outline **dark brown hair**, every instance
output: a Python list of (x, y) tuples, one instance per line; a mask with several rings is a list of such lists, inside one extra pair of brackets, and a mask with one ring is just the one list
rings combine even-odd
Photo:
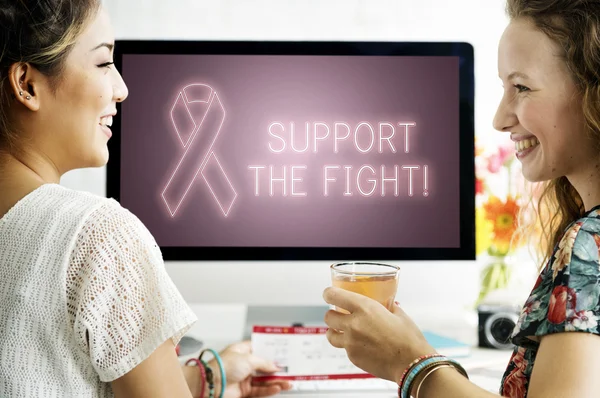
[[(581, 96), (586, 129), (600, 146), (600, 0), (508, 0), (506, 10), (510, 19), (528, 19), (542, 32), (559, 45), (562, 50), (562, 56), (569, 70)], [(548, 260), (565, 229), (584, 214), (585, 210), (582, 198), (565, 176), (540, 184), (538, 197), (534, 206), (535, 214), (525, 229), (529, 232), (534, 228), (541, 232), (542, 245), (541, 252), (543, 260), (540, 267)], [(530, 233), (530, 237), (535, 235)]]
[(67, 55), (91, 17), (96, 14), (100, 6), (100, 0), (0, 0), (0, 148), (5, 148), (13, 145), (17, 134), (10, 121), (9, 111), (13, 98), (8, 80), (8, 76), (11, 66), (17, 63), (28, 63), (42, 73), (51, 78), (54, 86), (58, 83)]

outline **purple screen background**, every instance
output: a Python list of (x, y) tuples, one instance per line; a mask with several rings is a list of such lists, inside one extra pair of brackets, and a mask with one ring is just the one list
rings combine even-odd
[[(161, 246), (226, 247), (326, 247), (459, 248), (459, 66), (457, 57), (313, 56), (171, 55), (123, 55), (123, 77), (129, 89), (129, 96), (121, 108), (121, 135), (111, 139), (121, 139), (121, 203), (141, 219)], [(185, 151), (174, 129), (170, 113), (181, 89), (191, 83), (208, 83), (217, 93), (227, 113), (213, 151), (238, 195), (226, 218), (200, 174), (173, 218), (160, 195)], [(267, 134), (269, 123), (276, 121), (296, 124), (297, 146), (304, 146), (305, 122), (346, 122), (353, 128), (363, 120), (372, 124), (377, 137), (379, 122), (397, 123), (414, 121), (417, 126), (410, 128), (410, 153), (404, 153), (404, 128), (398, 127), (393, 142), (398, 151), (392, 154), (384, 144), (384, 153), (374, 151), (364, 154), (355, 149), (352, 138), (340, 143), (340, 153), (334, 153), (332, 138), (319, 142), (319, 153), (270, 152), (268, 142), (279, 148), (280, 142)], [(353, 179), (359, 167), (369, 163), (379, 172), (384, 164), (390, 177), (393, 165), (427, 165), (429, 196), (423, 196), (423, 168), (413, 173), (414, 196), (407, 196), (408, 173), (400, 168), (400, 193), (394, 197), (392, 184), (387, 185), (388, 195), (381, 197), (379, 182), (374, 196), (360, 196), (353, 185), (353, 196), (345, 196), (345, 169), (329, 172), (337, 181), (329, 184), (330, 196), (323, 196), (323, 165), (353, 165)], [(282, 197), (280, 184), (275, 186), (274, 197), (268, 194), (268, 172), (262, 172), (259, 196), (255, 196), (255, 176), (248, 165), (273, 165), (278, 176), (282, 165), (304, 165), (308, 168), (296, 173), (303, 179), (296, 190), (308, 193), (305, 197)], [(359, 141), (366, 147), (364, 130)], [(363, 189), (368, 190), (371, 185), (364, 183)]]

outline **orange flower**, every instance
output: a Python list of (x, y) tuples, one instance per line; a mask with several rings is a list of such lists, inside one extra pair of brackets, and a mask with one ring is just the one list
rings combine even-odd
[(485, 152), (485, 148), (481, 146), (476, 145), (475, 150), (475, 155), (476, 157), (483, 156)]
[(512, 237), (516, 230), (519, 207), (515, 199), (509, 196), (505, 202), (504, 202), (495, 196), (490, 196), (489, 200), (484, 205), (486, 216), (489, 220), (493, 222), (494, 244), (499, 247), (506, 247), (510, 242)]

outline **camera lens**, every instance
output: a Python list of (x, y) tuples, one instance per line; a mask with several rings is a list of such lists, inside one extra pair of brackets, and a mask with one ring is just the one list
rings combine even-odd
[(490, 316), (485, 323), (484, 330), (485, 337), (491, 346), (500, 349), (511, 349), (513, 346), (510, 340), (510, 338), (515, 327), (518, 319), (517, 315), (513, 313), (502, 312), (496, 313)]
[(501, 344), (506, 344), (508, 343), (513, 330), (515, 326), (514, 322), (512, 320), (504, 318), (500, 318), (502, 319), (497, 319), (492, 323), (490, 328), (491, 334), (495, 341)]

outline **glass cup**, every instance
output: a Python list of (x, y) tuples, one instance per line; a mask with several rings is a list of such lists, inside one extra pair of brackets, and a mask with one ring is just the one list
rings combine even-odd
[[(366, 262), (344, 262), (330, 265), (333, 286), (364, 295), (377, 301), (392, 312), (398, 287), (398, 280), (400, 267), (392, 265), (386, 264)], [(336, 307), (338, 312), (348, 313), (347, 311)]]

